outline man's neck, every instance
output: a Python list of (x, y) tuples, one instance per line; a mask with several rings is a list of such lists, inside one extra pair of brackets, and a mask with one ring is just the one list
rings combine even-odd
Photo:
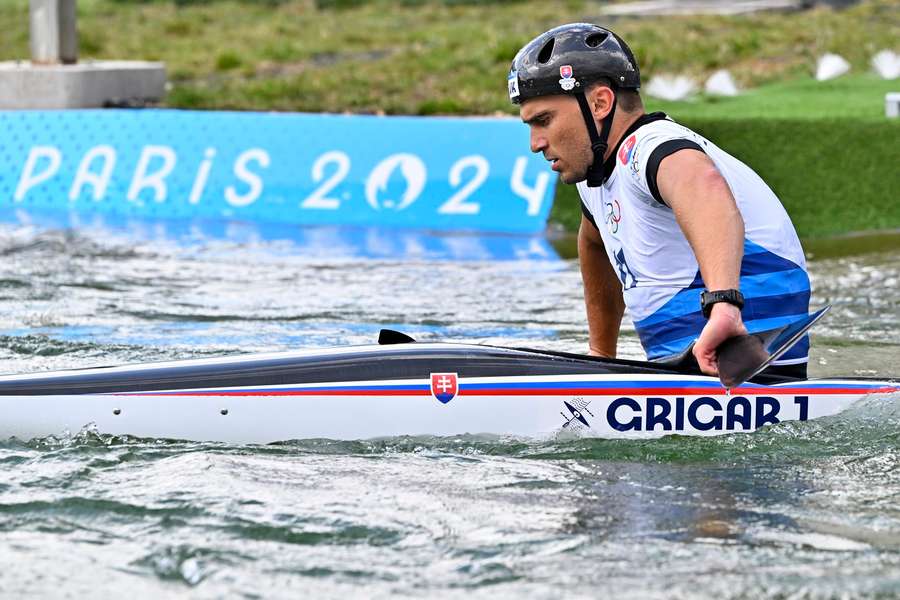
[(617, 110), (613, 120), (612, 126), (608, 140), (608, 145), (607, 150), (604, 156), (604, 163), (614, 153), (619, 144), (623, 135), (629, 128), (636, 121), (644, 114), (642, 111), (631, 112), (627, 113)]

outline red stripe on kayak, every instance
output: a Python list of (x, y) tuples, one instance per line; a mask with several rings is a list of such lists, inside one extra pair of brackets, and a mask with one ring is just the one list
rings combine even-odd
[(154, 392), (129, 392), (110, 394), (120, 396), (366, 396), (377, 395), (400, 396), (430, 396), (429, 390), (354, 390), (280, 390), (262, 391), (258, 390), (250, 391), (188, 391), (168, 392), (164, 391)]
[[(645, 397), (658, 396), (726, 396), (724, 388), (587, 388), (569, 388), (489, 389), (467, 390), (463, 387), (458, 395), (491, 396), (631, 396)], [(431, 396), (430, 390), (349, 389), (347, 390), (278, 390), (220, 391), (128, 392), (109, 395), (140, 396), (211, 396), (234, 397), (269, 396)], [(900, 388), (889, 387), (875, 388), (821, 388), (817, 387), (801, 388), (763, 388), (739, 388), (732, 390), (728, 396), (834, 395), (862, 395), (878, 393), (896, 393)]]

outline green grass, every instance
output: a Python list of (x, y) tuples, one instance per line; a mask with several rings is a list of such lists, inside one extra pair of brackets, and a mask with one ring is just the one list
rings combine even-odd
[(668, 102), (646, 97), (647, 110), (662, 110), (679, 120), (714, 119), (767, 119), (771, 118), (809, 120), (841, 118), (848, 118), (885, 121), (885, 94), (900, 90), (900, 82), (882, 79), (874, 74), (857, 74), (823, 82), (807, 77), (771, 84), (745, 91), (739, 96), (729, 98), (701, 96), (691, 101)]
[[(603, 18), (600, 3), (584, 1), (548, 2), (534, 0), (481, 2), (454, 0), (243, 0), (79, 0), (78, 7), (82, 58), (154, 59), (166, 61), (174, 88), (165, 102), (168, 106), (190, 108), (386, 113), (391, 114), (469, 114), (514, 113), (504, 94), (506, 72), (516, 50), (541, 31), (563, 22), (581, 20), (604, 21), (632, 44), (645, 76), (674, 71), (701, 77), (719, 68), (729, 68), (743, 87), (811, 75), (817, 57), (828, 50), (842, 53), (859, 73), (868, 71), (871, 55), (879, 49), (897, 47), (899, 10), (896, 0), (871, 0), (840, 12), (825, 8), (786, 14), (767, 13), (745, 17)], [(20, 59), (28, 57), (28, 0), (0, 0), (0, 59)]]

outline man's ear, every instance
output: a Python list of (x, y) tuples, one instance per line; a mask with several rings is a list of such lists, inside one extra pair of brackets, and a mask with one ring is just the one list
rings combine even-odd
[(593, 115), (596, 120), (600, 121), (608, 115), (612, 107), (614, 99), (614, 92), (608, 87), (604, 85), (594, 85), (587, 93), (587, 98)]

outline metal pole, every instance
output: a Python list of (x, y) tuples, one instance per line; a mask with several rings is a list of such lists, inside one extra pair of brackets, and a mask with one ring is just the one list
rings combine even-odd
[(35, 64), (52, 64), (58, 62), (59, 54), (59, 22), (57, 14), (57, 0), (31, 0), (30, 5), (31, 59)]
[(60, 63), (71, 64), (77, 62), (76, 0), (30, 0), (30, 12), (31, 54), (32, 62), (38, 64), (56, 64)]
[(59, 15), (59, 58), (63, 64), (75, 64), (78, 59), (78, 42), (76, 22), (76, 0), (59, 0), (58, 17)]

